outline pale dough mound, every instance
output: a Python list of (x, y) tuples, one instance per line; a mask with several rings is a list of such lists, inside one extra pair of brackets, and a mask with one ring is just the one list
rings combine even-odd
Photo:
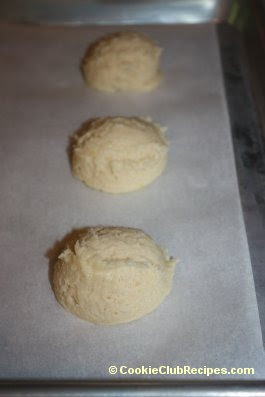
[(119, 32), (104, 37), (91, 45), (83, 61), (83, 72), (87, 84), (97, 89), (110, 92), (119, 91), (143, 92), (152, 90), (161, 82), (161, 73), (159, 69), (159, 61), (162, 50), (146, 36), (135, 32)]
[(72, 167), (74, 175), (91, 187), (95, 189), (112, 193), (124, 193), (139, 189), (150, 183), (160, 175), (166, 166), (168, 148), (164, 136), (165, 129), (156, 124), (152, 123), (149, 119), (116, 117), (108, 118), (99, 118), (92, 121), (78, 134), (75, 137), (75, 142), (73, 146)]
[(175, 266), (175, 261), (147, 235), (142, 230), (122, 227), (100, 227), (96, 228), (90, 228), (74, 243), (72, 248), (66, 248), (59, 257), (54, 269), (53, 278), (53, 284), (56, 297), (63, 307), (72, 313), (88, 321), (98, 324), (112, 324), (125, 323), (137, 319), (154, 310), (170, 292)]

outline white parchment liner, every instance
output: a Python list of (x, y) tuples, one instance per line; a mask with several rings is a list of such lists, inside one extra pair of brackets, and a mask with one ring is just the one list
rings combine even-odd
[[(219, 367), (254, 367), (257, 373), (249, 379), (264, 377), (265, 369), (259, 321), (250, 260), (240, 203), (215, 27), (211, 25), (167, 27), (160, 26), (138, 27), (134, 30), (146, 32), (163, 46), (162, 67), (165, 77), (161, 86), (154, 92), (145, 94), (105, 94), (91, 90), (84, 84), (79, 68), (81, 59), (88, 44), (106, 32), (121, 30), (116, 27), (71, 28), (39, 27), (18, 27), (3, 25), (0, 29), (1, 166), (0, 171), (1, 187), (0, 232), (1, 250), (0, 289), (1, 293), (0, 372), (2, 378), (118, 378), (108, 374), (108, 367), (112, 365), (134, 367), (140, 366), (181, 365)], [(173, 255), (181, 260), (176, 270), (172, 293), (156, 311), (140, 320), (126, 325), (102, 327), (87, 323), (66, 312), (55, 300), (48, 277), (49, 262), (54, 244), (74, 228), (80, 228), (87, 225), (122, 225), (142, 228)], [(170, 144), (169, 161), (166, 171), (156, 182), (141, 191), (124, 195), (110, 195), (91, 190), (72, 177), (67, 152), (69, 138), (88, 118), (109, 115), (151, 116), (155, 121), (168, 127), (167, 138)], [(189, 375), (193, 379), (200, 377)]]

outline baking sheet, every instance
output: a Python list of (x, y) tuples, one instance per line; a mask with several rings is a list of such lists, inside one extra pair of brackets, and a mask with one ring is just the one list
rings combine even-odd
[[(86, 87), (79, 70), (80, 60), (89, 42), (107, 32), (122, 29), (116, 27), (64, 28), (1, 26), (0, 43), (2, 55), (0, 60), (1, 134), (1, 213), (0, 238), (2, 251), (0, 287), (1, 294), (0, 373), (2, 378), (83, 379), (101, 378), (116, 379), (121, 375), (108, 375), (109, 365), (132, 367), (170, 365), (189, 365), (193, 367), (255, 367), (255, 375), (248, 378), (265, 378), (265, 363), (253, 279), (237, 184), (228, 118), (222, 81), (217, 39), (214, 24), (188, 26), (159, 26), (137, 27), (136, 31), (144, 31), (159, 42), (164, 49), (162, 64), (165, 78), (161, 87), (152, 93), (115, 95), (96, 92)], [(67, 313), (55, 300), (49, 281), (49, 264), (54, 258), (64, 236), (72, 230), (86, 226), (103, 224), (141, 227), (182, 262), (177, 267), (171, 294), (157, 310), (137, 322), (111, 327), (102, 327), (90, 324)], [(147, 115), (168, 128), (167, 137), (170, 143), (169, 164), (164, 174), (154, 183), (141, 191), (123, 195), (111, 195), (90, 190), (71, 176), (68, 155), (69, 138), (86, 119), (103, 115)], [(198, 379), (206, 376), (185, 375), (184, 379)]]

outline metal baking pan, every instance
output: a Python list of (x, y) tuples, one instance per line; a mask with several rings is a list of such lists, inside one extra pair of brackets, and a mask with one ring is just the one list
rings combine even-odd
[[(265, 246), (264, 242), (265, 208), (264, 198), (265, 192), (264, 138), (265, 134), (264, 114), (265, 104), (262, 82), (263, 76), (258, 72), (264, 70), (264, 49), (262, 41), (264, 14), (264, 3), (256, 1), (251, 2), (229, 1), (173, 1), (163, 2), (159, 1), (129, 2), (120, 1), (112, 2), (83, 1), (75, 2), (61, 0), (56, 2), (40, 2), (24, 1), (22, 7), (19, 1), (2, 2), (0, 6), (0, 18), (2, 22), (45, 24), (71, 24), (75, 25), (90, 24), (152, 24), (156, 23), (167, 24), (213, 22), (217, 24), (218, 38), (223, 70), (223, 74), (230, 119), (241, 199), (243, 209), (257, 297), (261, 327), (264, 341), (265, 335), (265, 275), (264, 268)], [(265, 379), (252, 381), (248, 380), (236, 381), (181, 381), (177, 382), (167, 381), (112, 381), (63, 381), (9, 380), (0, 382), (0, 395), (56, 396), (91, 395), (144, 395), (190, 396), (199, 395), (203, 396), (240, 395), (265, 395)]]

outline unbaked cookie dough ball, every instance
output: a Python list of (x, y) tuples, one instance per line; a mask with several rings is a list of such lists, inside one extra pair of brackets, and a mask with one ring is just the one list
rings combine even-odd
[(159, 69), (159, 62), (162, 49), (144, 35), (134, 32), (119, 32), (104, 37), (90, 46), (83, 61), (83, 72), (87, 84), (99, 90), (111, 92), (120, 91), (143, 92), (152, 90), (161, 82), (161, 73)]
[(125, 323), (139, 318), (153, 311), (164, 299), (170, 293), (175, 266), (175, 260), (169, 257), (166, 252), (153, 241), (149, 236), (139, 229), (120, 227), (100, 227), (96, 228), (88, 228), (81, 237), (79, 237), (73, 246), (65, 249), (61, 254), (56, 262), (53, 274), (53, 285), (56, 298), (65, 309), (85, 320), (98, 324), (114, 324)]
[(166, 165), (168, 147), (164, 137), (165, 128), (151, 122), (150, 119), (115, 117), (107, 117), (93, 120), (79, 133), (75, 135), (74, 140), (72, 160), (72, 168), (74, 176), (85, 182), (88, 186), (98, 190), (113, 193), (123, 193), (137, 190), (152, 182), (161, 174)]

